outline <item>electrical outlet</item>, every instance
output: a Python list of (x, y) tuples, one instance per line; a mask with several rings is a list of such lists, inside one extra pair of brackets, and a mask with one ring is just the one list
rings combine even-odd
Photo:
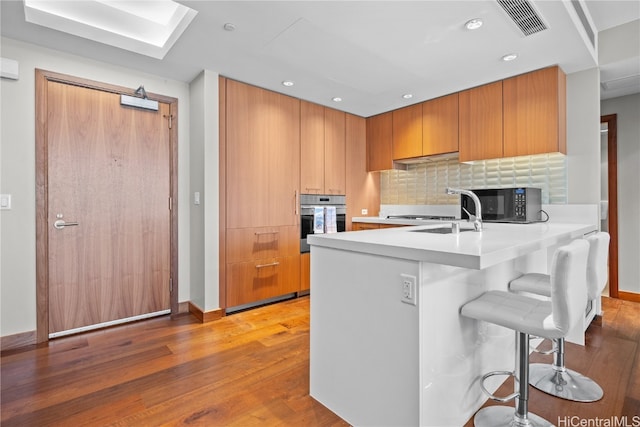
[(368, 215), (368, 209), (361, 209), (361, 215), (365, 215), (364, 216)]
[(413, 305), (417, 305), (417, 281), (416, 276), (409, 275), (405, 274), (401, 274), (401, 301), (405, 303)]

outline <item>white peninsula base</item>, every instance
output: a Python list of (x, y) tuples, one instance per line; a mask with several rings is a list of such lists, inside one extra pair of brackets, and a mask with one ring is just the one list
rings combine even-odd
[[(514, 369), (514, 332), (497, 326), (459, 316), (460, 306), (489, 289), (506, 289), (509, 281), (547, 257), (546, 248), (582, 235), (592, 227), (582, 225), (549, 232), (548, 225), (538, 241), (506, 248), (494, 241), (501, 228), (495, 226), (493, 236), (489, 231), (443, 236), (402, 231), (390, 230), (366, 231), (311, 238), (311, 294), (310, 395), (354, 426), (461, 426), (487, 401), (479, 386), (479, 378), (488, 371)], [(416, 306), (403, 301), (407, 276), (416, 278)], [(406, 258), (391, 256), (396, 237), (414, 250), (405, 253)], [(442, 254), (449, 254), (450, 264), (467, 264), (477, 256), (476, 267), (446, 265)], [(485, 384), (494, 391), (505, 378), (493, 377)], [(411, 243), (417, 237), (430, 243)], [(457, 249), (446, 248), (450, 244)]]

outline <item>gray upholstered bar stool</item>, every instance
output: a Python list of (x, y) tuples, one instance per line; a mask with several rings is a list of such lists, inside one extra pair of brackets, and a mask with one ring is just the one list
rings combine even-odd
[[(529, 384), (544, 392), (567, 400), (583, 402), (593, 402), (602, 398), (603, 392), (600, 386), (591, 379), (575, 371), (566, 368), (564, 354), (565, 342), (564, 338), (553, 340), (554, 346), (553, 351), (554, 359), (552, 364), (530, 364)], [(608, 269), (608, 253), (610, 238), (609, 234), (605, 232), (599, 232), (585, 238), (589, 243), (589, 253), (587, 269), (586, 285), (589, 300), (598, 299), (607, 283)], [(550, 297), (551, 293), (550, 276), (537, 273), (528, 273), (510, 282), (510, 290), (516, 292), (525, 292)]]
[[(477, 412), (474, 418), (474, 426), (479, 427), (517, 426), (522, 427), (552, 426), (551, 422), (528, 412), (529, 378), (529, 336), (533, 335), (551, 339), (563, 338), (582, 316), (587, 299), (587, 292), (584, 284), (589, 246), (585, 240), (578, 239), (565, 246), (558, 248), (554, 254), (551, 271), (551, 301), (546, 301), (506, 291), (489, 291), (464, 305), (460, 310), (463, 316), (496, 324), (516, 331), (516, 364), (514, 373), (499, 371), (485, 374), (482, 379), (481, 387), (492, 399), (503, 402), (516, 398), (515, 408), (503, 406), (492, 406), (484, 408)], [(515, 392), (504, 398), (493, 396), (484, 388), (484, 381), (492, 375), (514, 374)]]

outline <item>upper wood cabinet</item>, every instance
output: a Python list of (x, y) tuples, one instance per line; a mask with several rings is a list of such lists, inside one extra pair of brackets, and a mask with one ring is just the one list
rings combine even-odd
[(446, 96), (427, 101), (422, 104), (422, 156), (457, 152), (459, 148), (459, 96), (457, 92)]
[(559, 67), (554, 66), (510, 78), (503, 81), (504, 141), (504, 156), (509, 157), (554, 152), (566, 153), (566, 76)]
[(300, 176), (302, 193), (323, 193), (324, 189), (325, 142), (324, 106), (308, 102), (301, 101), (300, 131), (301, 135), (301, 147), (300, 151), (301, 155), (301, 167)]
[(503, 114), (502, 81), (500, 81), (459, 92), (459, 162), (497, 158), (503, 157)]
[(300, 129), (301, 135), (301, 158), (300, 183), (301, 193), (320, 194), (345, 194), (346, 166), (345, 154), (346, 150), (345, 121), (345, 113), (305, 101), (301, 101)]
[(392, 139), (393, 123), (393, 119), (392, 112), (385, 113), (370, 117), (366, 119), (367, 166), (367, 171), (377, 171), (393, 169), (393, 143)]
[(423, 113), (422, 108), (422, 104), (417, 104), (392, 111), (393, 126), (392, 124), (393, 159), (396, 160), (418, 157), (422, 156), (423, 125), (422, 120)]
[(346, 195), (346, 113), (340, 111), (325, 107), (325, 171), (324, 175), (325, 191), (326, 194), (335, 194)]
[(226, 227), (232, 228), (292, 225), (298, 224), (297, 215), (297, 197), (300, 179), (300, 101), (294, 98), (231, 80), (226, 80), (226, 165)]

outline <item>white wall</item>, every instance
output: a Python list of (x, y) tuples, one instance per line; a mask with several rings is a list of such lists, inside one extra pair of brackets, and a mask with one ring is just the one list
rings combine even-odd
[[(219, 308), (219, 199), (220, 195), (219, 186), (219, 105), (218, 101), (219, 93), (218, 74), (206, 70), (190, 83), (191, 120), (191, 156), (190, 160), (191, 212), (191, 256), (190, 260), (191, 276), (190, 291), (191, 302), (205, 312)], [(194, 192), (200, 193), (200, 205), (194, 205)]]
[(35, 68), (43, 69), (112, 84), (135, 88), (142, 84), (147, 91), (178, 98), (179, 122), (179, 174), (178, 178), (179, 194), (178, 206), (179, 210), (179, 301), (189, 300), (189, 261), (190, 257), (189, 236), (189, 131), (190, 112), (188, 84), (151, 75), (24, 43), (2, 37), (1, 41), (1, 57), (19, 61), (19, 81), (1, 79), (0, 84), (1, 101), (0, 180), (0, 192), (12, 194), (13, 209), (0, 212), (0, 336), (36, 330), (35, 220)]
[(597, 204), (600, 200), (600, 115), (599, 72), (597, 68), (587, 70), (567, 75), (567, 156), (568, 204)]
[(639, 176), (640, 166), (640, 94), (635, 94), (602, 101), (601, 115), (617, 114), (617, 142), (618, 190), (618, 224), (619, 230), (618, 255), (619, 281), (618, 286), (620, 291), (640, 293), (640, 180)]

